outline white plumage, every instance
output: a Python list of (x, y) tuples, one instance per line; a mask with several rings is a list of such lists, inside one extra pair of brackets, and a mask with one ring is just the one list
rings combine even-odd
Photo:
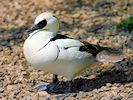
[[(70, 38), (66, 36), (60, 35), (60, 37), (58, 37), (59, 23), (57, 19), (52, 13), (46, 12), (41, 14), (36, 18), (35, 23), (35, 25), (31, 27), (28, 31), (29, 32), (31, 32), (24, 44), (24, 49), (23, 47), (24, 54), (28, 62), (37, 69), (44, 70), (57, 75), (61, 75), (66, 77), (70, 80), (71, 80), (76, 76), (86, 69), (91, 67), (98, 63), (97, 59), (96, 61), (96, 55), (95, 57), (92, 53), (85, 50), (80, 50), (81, 47), (85, 46), (85, 44), (77, 40)], [(95, 51), (96, 50), (98, 49), (94, 47)]]

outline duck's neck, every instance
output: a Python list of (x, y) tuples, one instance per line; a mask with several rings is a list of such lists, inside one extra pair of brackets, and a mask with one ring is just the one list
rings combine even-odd
[(41, 36), (51, 37), (55, 37), (56, 36), (58, 31), (54, 30), (36, 30), (38, 31), (34, 31), (34, 32), (30, 34), (30, 38), (33, 38), (40, 35)]
[(43, 30), (44, 32), (48, 32), (50, 36), (55, 37), (56, 36), (58, 31), (56, 30)]
[(35, 31), (32, 33), (30, 35), (28, 39), (28, 43), (30, 50), (35, 51), (41, 50), (39, 49), (41, 48), (47, 44), (49, 43), (47, 42), (49, 42), (51, 38), (55, 37), (57, 35), (57, 31), (53, 30), (44, 30), (42, 31)]

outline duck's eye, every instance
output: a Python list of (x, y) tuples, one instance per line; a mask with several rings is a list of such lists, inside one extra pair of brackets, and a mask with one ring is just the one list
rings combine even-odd
[(45, 19), (43, 20), (36, 25), (40, 28), (46, 27), (45, 26), (47, 25), (47, 21)]

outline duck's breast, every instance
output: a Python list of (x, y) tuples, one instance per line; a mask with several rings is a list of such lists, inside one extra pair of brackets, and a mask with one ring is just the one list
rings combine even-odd
[(29, 40), (29, 38), (25, 41), (23, 51), (24, 51), (24, 55), (27, 61), (31, 64), (33, 65), (31, 66), (39, 66), (37, 67), (47, 65), (48, 63), (52, 63), (56, 58), (58, 55), (59, 51), (56, 44), (55, 43), (50, 41), (50, 40), (45, 41), (44, 43), (40, 43), (41, 45), (40, 47), (39, 43), (37, 46), (36, 42), (33, 42)]

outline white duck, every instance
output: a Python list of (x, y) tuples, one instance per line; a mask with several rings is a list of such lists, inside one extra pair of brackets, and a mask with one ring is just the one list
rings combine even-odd
[[(78, 40), (71, 38), (67, 36), (58, 34), (59, 27), (59, 23), (57, 18), (51, 13), (47, 12), (41, 14), (35, 19), (35, 23), (27, 32), (31, 32), (29, 36), (26, 40), (24, 44), (24, 48), (23, 49), (26, 60), (33, 66), (38, 69), (43, 70), (44, 70), (53, 74), (54, 75), (53, 80), (54, 81), (49, 84), (47, 84), (50, 89), (53, 89), (55, 83), (58, 82), (57, 75), (65, 76), (68, 79), (69, 83), (69, 92), (72, 92), (71, 84), (71, 80), (82, 72), (97, 64), (100, 61), (102, 61), (117, 62), (123, 59), (123, 55), (122, 54), (121, 56), (119, 52), (113, 50), (113, 52), (111, 51), (112, 49), (106, 47), (102, 47), (85, 42), (81, 42)], [(47, 87), (41, 88), (37, 88), (40, 86), (35, 87), (39, 90), (37, 91), (45, 90), (46, 88)]]

